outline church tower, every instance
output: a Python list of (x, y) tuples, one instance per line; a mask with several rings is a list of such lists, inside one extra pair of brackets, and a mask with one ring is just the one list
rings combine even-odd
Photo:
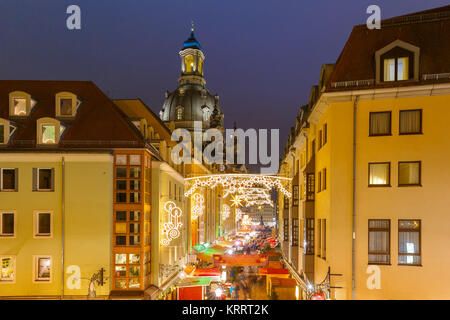
[(160, 119), (173, 129), (176, 128), (184, 128), (192, 131), (194, 127), (194, 121), (202, 121), (202, 129), (215, 128), (221, 129), (224, 127), (223, 116), (219, 103), (219, 96), (210, 94), (206, 87), (206, 81), (204, 77), (204, 63), (205, 57), (204, 52), (199, 42), (195, 36), (194, 27), (192, 24), (189, 38), (184, 42), (179, 54), (181, 61), (181, 73), (178, 80), (178, 88), (172, 92), (166, 92), (166, 98), (160, 113)]

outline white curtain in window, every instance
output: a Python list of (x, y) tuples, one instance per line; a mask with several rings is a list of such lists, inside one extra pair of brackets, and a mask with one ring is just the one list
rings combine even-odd
[(401, 111), (400, 114), (400, 133), (420, 133), (421, 129), (421, 111), (419, 110), (412, 110), (408, 111)]
[(409, 76), (409, 61), (408, 57), (404, 57), (402, 58), (398, 58), (398, 64), (397, 62), (398, 70), (397, 68), (398, 74), (398, 79), (396, 80), (408, 80)]
[(373, 135), (379, 135), (390, 134), (391, 132), (390, 123), (390, 119), (391, 115), (390, 112), (378, 112), (374, 113), (370, 113), (370, 134)]
[(404, 185), (409, 185), (407, 184), (415, 185), (420, 184), (420, 164), (416, 162), (417, 163), (400, 163), (399, 166), (399, 184)]
[(395, 59), (384, 59), (384, 81), (395, 81)]

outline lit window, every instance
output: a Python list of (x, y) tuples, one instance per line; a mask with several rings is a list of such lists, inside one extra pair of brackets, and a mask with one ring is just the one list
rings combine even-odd
[(190, 73), (194, 71), (194, 59), (192, 55), (187, 55), (185, 59), (185, 68), (187, 73)]
[(385, 111), (383, 112), (370, 112), (369, 123), (370, 121), (369, 131), (369, 135), (372, 136), (376, 136), (391, 135), (391, 112), (389, 111)]
[(203, 61), (200, 57), (199, 59), (199, 73), (202, 74), (203, 74)]
[(14, 237), (15, 235), (15, 212), (10, 212), (4, 211), (6, 212), (0, 212), (0, 237)]
[(42, 118), (37, 120), (37, 131), (38, 143), (42, 145), (50, 145), (59, 143), (60, 138), (64, 131), (65, 127), (57, 120), (50, 118)]
[(52, 264), (51, 257), (47, 256), (35, 256), (34, 259), (35, 270), (34, 281), (37, 282), (50, 282), (51, 280), (51, 274)]
[(55, 131), (56, 129), (54, 125), (42, 125), (42, 143), (47, 144), (52, 144), (56, 143), (56, 133)]
[(390, 163), (370, 163), (369, 166), (369, 186), (390, 186)]
[(400, 111), (399, 128), (399, 134), (421, 134), (422, 132), (422, 110), (402, 110)]
[(17, 184), (18, 170), (16, 169), (0, 169), (0, 191), (17, 191)]
[(390, 220), (369, 220), (368, 233), (369, 246), (368, 251), (368, 264), (390, 264)]
[(25, 92), (20, 91), (10, 92), (9, 96), (10, 114), (11, 116), (22, 117), (29, 115), (30, 112), (36, 103), (37, 102), (30, 97), (32, 96)]
[(398, 263), (402, 265), (421, 265), (421, 220), (399, 220), (398, 225), (398, 239), (399, 243), (398, 248)]
[(35, 237), (51, 237), (52, 233), (52, 216), (51, 212), (35, 212)]
[(400, 58), (394, 58), (384, 59), (384, 81), (388, 82), (391, 81), (400, 81), (409, 79), (409, 57), (402, 57)]
[(183, 114), (184, 110), (183, 107), (179, 106), (181, 107), (178, 107), (176, 111), (177, 113), (177, 120), (183, 120)]
[(421, 161), (416, 161), (414, 162), (399, 162), (398, 167), (398, 186), (421, 186)]
[(11, 256), (0, 256), (0, 282), (14, 282), (15, 280), (15, 257)]

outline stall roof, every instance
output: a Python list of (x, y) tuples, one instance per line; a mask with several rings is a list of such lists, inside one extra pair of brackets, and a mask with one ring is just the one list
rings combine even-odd
[(187, 277), (189, 278), (180, 279), (176, 284), (177, 287), (185, 287), (204, 286), (208, 286), (211, 284), (212, 278), (210, 277)]

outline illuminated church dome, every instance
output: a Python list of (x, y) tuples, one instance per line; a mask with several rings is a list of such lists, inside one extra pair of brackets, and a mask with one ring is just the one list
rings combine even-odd
[(206, 87), (206, 81), (203, 75), (203, 65), (205, 57), (200, 44), (195, 37), (194, 32), (194, 28), (192, 25), (190, 37), (183, 43), (183, 47), (179, 53), (181, 60), (181, 74), (178, 80), (178, 88), (172, 92), (166, 92), (166, 99), (160, 112), (160, 117), (163, 122), (173, 122), (176, 128), (181, 128), (192, 129), (194, 126), (193, 121), (203, 121), (203, 128), (215, 127), (219, 127), (223, 128), (223, 116), (219, 104), (219, 96), (210, 94)]

